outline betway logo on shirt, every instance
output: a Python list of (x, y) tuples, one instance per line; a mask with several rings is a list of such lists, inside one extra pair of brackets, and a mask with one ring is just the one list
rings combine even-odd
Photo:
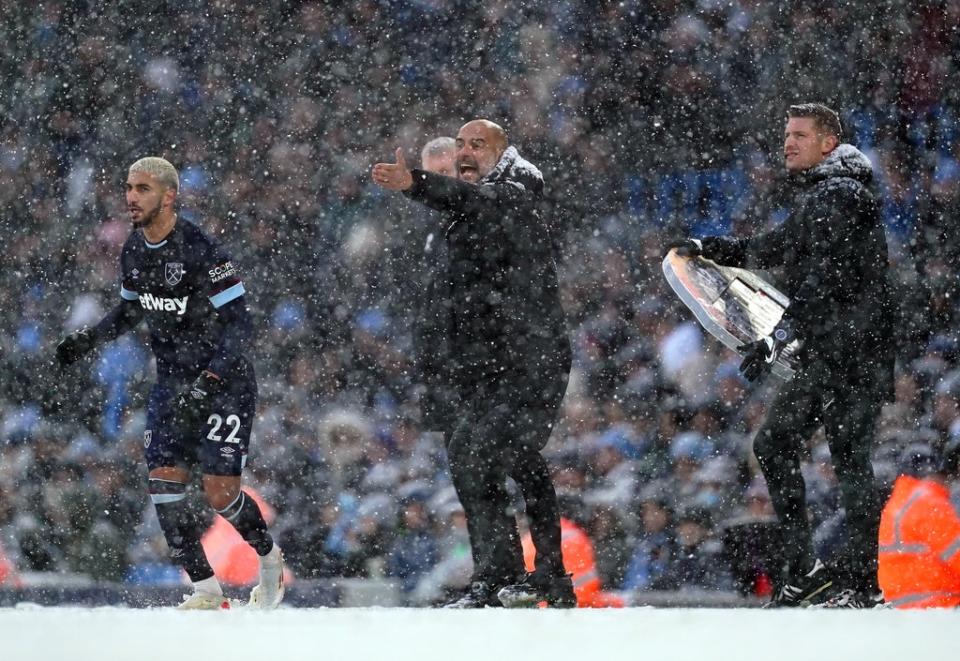
[(178, 316), (182, 315), (186, 312), (187, 306), (188, 296), (184, 296), (179, 298), (167, 298), (155, 296), (149, 293), (139, 295), (138, 299), (141, 305), (145, 310), (176, 312)]

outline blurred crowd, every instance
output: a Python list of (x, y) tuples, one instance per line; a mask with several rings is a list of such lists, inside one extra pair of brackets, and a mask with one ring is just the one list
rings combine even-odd
[[(706, 334), (666, 287), (659, 268), (665, 238), (688, 234), (755, 232), (783, 220), (789, 207), (779, 153), (786, 106), (819, 100), (841, 111), (846, 135), (875, 165), (894, 266), (902, 282), (930, 285), (913, 305), (930, 313), (933, 335), (902, 347), (895, 402), (886, 407), (878, 433), (876, 468), (882, 485), (892, 482), (898, 449), (917, 440), (936, 448), (960, 431), (960, 346), (955, 328), (960, 236), (960, 1), (855, 3), (688, 0), (556, 1), (359, 0), (348, 2), (239, 3), (208, 0), (100, 3), (64, 0), (0, 5), (0, 182), (0, 297), (0, 548), (17, 571), (84, 573), (99, 580), (169, 581), (164, 545), (146, 495), (141, 443), (152, 365), (142, 328), (65, 372), (50, 359), (59, 336), (95, 320), (118, 299), (117, 260), (129, 229), (122, 189), (127, 165), (143, 155), (162, 155), (180, 168), (179, 217), (217, 237), (240, 263), (259, 333), (255, 354), (261, 397), (248, 466), (249, 483), (278, 511), (273, 527), (297, 577), (382, 576), (398, 578), (411, 603), (430, 603), (468, 579), (470, 561), (463, 516), (446, 472), (442, 439), (420, 425), (421, 386), (412, 377), (410, 332), (420, 278), (429, 267), (434, 217), (370, 184), (368, 168), (402, 146), (412, 162), (422, 144), (477, 116), (502, 123), (520, 152), (545, 172), (550, 209), (568, 228), (560, 272), (575, 364), (560, 423), (547, 450), (565, 515), (592, 537), (601, 581), (610, 590), (711, 589), (763, 593), (770, 568), (744, 558), (745, 530), (762, 530), (773, 514), (749, 446), (775, 382), (751, 387), (738, 376), (736, 357)], [(843, 525), (824, 443), (813, 440), (805, 470), (820, 553), (828, 558)]]

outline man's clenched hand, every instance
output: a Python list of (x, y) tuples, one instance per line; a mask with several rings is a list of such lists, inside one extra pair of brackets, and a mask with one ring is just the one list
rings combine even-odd
[(61, 366), (66, 366), (72, 364), (95, 347), (96, 341), (92, 329), (84, 327), (72, 333), (62, 339), (56, 348), (56, 356)]
[(703, 249), (702, 243), (699, 239), (682, 238), (668, 242), (664, 252), (665, 255), (675, 248), (677, 256), (686, 257), (695, 257), (701, 254)]
[(740, 366), (740, 371), (747, 380), (753, 382), (770, 370), (772, 365), (780, 356), (783, 351), (796, 337), (793, 319), (784, 315), (771, 334), (757, 341), (742, 345), (737, 349), (744, 357)]

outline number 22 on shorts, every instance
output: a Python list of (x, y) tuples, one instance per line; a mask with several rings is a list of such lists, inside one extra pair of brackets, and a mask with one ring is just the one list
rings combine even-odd
[[(241, 426), (240, 418), (235, 414), (227, 415), (225, 419), (220, 415), (215, 413), (208, 416), (207, 425), (213, 425), (206, 438), (211, 441), (231, 443), (239, 443), (240, 439), (236, 438)], [(220, 429), (225, 425), (230, 432), (225, 439), (221, 437)]]

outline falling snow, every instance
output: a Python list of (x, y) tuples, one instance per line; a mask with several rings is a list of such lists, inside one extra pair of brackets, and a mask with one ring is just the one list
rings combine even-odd
[[(423, 419), (429, 391), (418, 367), (417, 331), (426, 323), (423, 294), (438, 270), (433, 247), (445, 230), (437, 213), (373, 183), (370, 168), (401, 149), (413, 168), (425, 143), (481, 116), (501, 124), (518, 152), (544, 174), (543, 214), (559, 229), (558, 278), (574, 363), (546, 456), (564, 518), (590, 536), (601, 587), (630, 605), (650, 591), (704, 590), (744, 605), (768, 596), (779, 569), (772, 560), (774, 511), (751, 444), (780, 382), (749, 383), (738, 373), (739, 357), (704, 332), (660, 275), (664, 245), (680, 236), (746, 237), (780, 226), (793, 210), (793, 191), (783, 166), (783, 123), (790, 104), (818, 101), (838, 110), (847, 141), (869, 159), (898, 294), (895, 399), (883, 408), (873, 441), (873, 465), (881, 495), (890, 493), (903, 449), (919, 443), (937, 454), (960, 438), (960, 344), (957, 332), (960, 250), (960, 9), (958, 0), (855, 2), (652, 1), (462, 2), (440, 0), (250, 3), (186, 0), (157, 3), (42, 1), (0, 7), (0, 201), (0, 604), (16, 603), (16, 589), (60, 583), (125, 591), (180, 584), (147, 492), (143, 451), (147, 403), (156, 368), (144, 325), (63, 370), (54, 358), (61, 337), (96, 322), (119, 301), (119, 254), (131, 228), (124, 190), (128, 166), (142, 156), (163, 156), (179, 168), (178, 222), (194, 223), (227, 249), (242, 274), (256, 335), (248, 355), (256, 369), (260, 394), (243, 483), (263, 497), (268, 522), (295, 580), (391, 579), (397, 605), (435, 605), (467, 585), (472, 561), (464, 515), (451, 481), (443, 439)], [(822, 433), (804, 442), (802, 464), (816, 555), (834, 560), (847, 536), (837, 480)], [(524, 502), (511, 482), (510, 498), (521, 515)], [(180, 298), (153, 301), (179, 311)], [(960, 507), (960, 481), (947, 482)]]

